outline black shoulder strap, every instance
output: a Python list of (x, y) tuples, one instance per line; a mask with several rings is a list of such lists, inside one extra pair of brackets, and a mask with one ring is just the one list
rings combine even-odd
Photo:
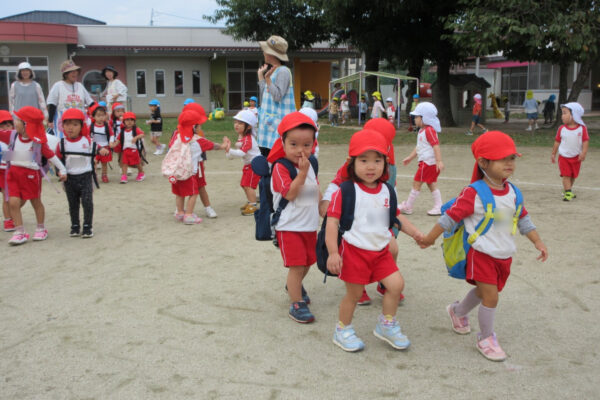
[[(293, 180), (296, 178), (297, 174), (296, 168), (290, 160), (284, 158), (280, 158), (274, 162), (271, 168), (271, 177), (276, 164), (279, 163), (285, 166), (289, 173), (291, 179)], [(289, 202), (283, 195), (279, 202), (278, 207), (275, 211), (271, 219), (271, 225), (274, 226), (279, 220), (281, 213), (285, 209)]]
[(313, 155), (315, 154), (311, 154), (308, 159), (315, 173), (315, 176), (319, 176), (318, 175), (319, 166), (317, 158)]
[(63, 137), (61, 138), (60, 139), (60, 146), (61, 160), (63, 163), (64, 165), (66, 158), (65, 154), (64, 137)]
[(354, 183), (352, 180), (343, 181), (340, 187), (342, 199), (342, 210), (340, 219), (339, 230), (341, 234), (351, 229), (353, 223), (354, 217), (356, 197), (356, 193)]
[(397, 217), (397, 197), (394, 188), (388, 182), (384, 182), (388, 189), (390, 196), (390, 219), (389, 217), (390, 225), (390, 229), (397, 225), (398, 230), (402, 229), (401, 228), (401, 224)]

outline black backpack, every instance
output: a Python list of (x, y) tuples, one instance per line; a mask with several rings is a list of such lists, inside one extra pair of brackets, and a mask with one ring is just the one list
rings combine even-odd
[(97, 147), (95, 142), (91, 139), (92, 150), (90, 153), (76, 152), (69, 152), (65, 151), (65, 141), (64, 137), (60, 139), (60, 146), (61, 160), (66, 166), (66, 155), (78, 155), (83, 156), (90, 157), (90, 161), (92, 168), (91, 172), (95, 186), (99, 189), (99, 184), (97, 179), (97, 175), (95, 169), (95, 164), (94, 162), (97, 151)]
[[(353, 180), (346, 180), (340, 185), (342, 200), (342, 210), (339, 223), (338, 238), (338, 247), (341, 243), (342, 237), (345, 232), (351, 229), (353, 223), (356, 197), (356, 193)], [(317, 260), (317, 265), (320, 271), (324, 273), (324, 283), (326, 281), (327, 276), (338, 276), (328, 271), (327, 266), (327, 260), (329, 255), (325, 241), (325, 236), (327, 221), (326, 215), (323, 220), (321, 228), (317, 236), (316, 252)], [(383, 182), (387, 187), (390, 194), (390, 207), (389, 228), (392, 229), (396, 224), (400, 231), (401, 224), (396, 215), (397, 209), (397, 198), (393, 187), (388, 182)]]
[[(292, 180), (296, 178), (297, 172), (295, 167), (292, 162), (284, 158), (277, 159), (270, 168), (268, 162), (264, 156), (260, 155), (255, 157), (251, 163), (252, 170), (261, 177), (259, 184), (259, 190), (260, 208), (254, 214), (256, 224), (255, 235), (255, 239), (261, 241), (272, 240), (274, 237), (272, 228), (278, 221), (282, 212), (290, 201), (284, 198), (280, 200), (277, 210), (273, 210), (273, 198), (270, 186), (272, 171), (276, 163), (280, 163), (286, 167)], [(309, 159), (316, 176), (318, 174), (318, 161), (312, 154)]]
[[(145, 159), (146, 151), (144, 145), (143, 140), (137, 140), (135, 144), (136, 148), (138, 151), (142, 162), (146, 164), (148, 164), (148, 162), (146, 158)], [(125, 129), (121, 129), (120, 133), (119, 134), (119, 142), (122, 150), (119, 154), (119, 163), (121, 162), (121, 158), (123, 150)], [(135, 124), (132, 131), (133, 137), (137, 136), (137, 127)]]

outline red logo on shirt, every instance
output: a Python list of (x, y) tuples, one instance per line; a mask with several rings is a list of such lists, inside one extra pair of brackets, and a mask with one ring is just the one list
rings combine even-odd
[(390, 207), (389, 203), (389, 199), (387, 197), (384, 202), (384, 208), (388, 208)]

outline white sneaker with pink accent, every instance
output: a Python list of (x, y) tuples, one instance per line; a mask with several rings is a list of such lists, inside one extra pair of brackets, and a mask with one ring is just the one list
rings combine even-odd
[(500, 346), (497, 340), (495, 332), (490, 336), (486, 338), (482, 338), (480, 333), (478, 333), (478, 337), (477, 348), (483, 356), (489, 360), (494, 361), (504, 361), (507, 356)]
[(467, 316), (459, 317), (454, 313), (454, 306), (458, 304), (458, 301), (454, 302), (446, 307), (446, 310), (451, 319), (452, 327), (455, 332), (462, 335), (470, 333), (471, 331), (469, 320)]

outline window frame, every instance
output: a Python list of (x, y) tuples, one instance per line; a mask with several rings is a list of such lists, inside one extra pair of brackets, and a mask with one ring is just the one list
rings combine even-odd
[[(165, 69), (154, 69), (154, 77), (155, 95), (158, 97), (166, 97), (166, 90), (167, 92), (166, 83), (166, 73)], [(162, 93), (158, 93), (157, 86), (157, 79), (156, 75), (158, 71), (163, 73), (163, 91)]]
[[(135, 75), (136, 87), (136, 96), (139, 97), (146, 97), (148, 96), (147, 71), (144, 69), (138, 69), (134, 70)], [(138, 76), (138, 72), (143, 72), (144, 76), (144, 93), (139, 93)]]
[[(173, 70), (174, 76), (173, 74), (174, 82), (174, 96), (179, 96), (184, 97), (185, 95), (185, 74), (183, 69), (176, 69), (178, 70)], [(181, 72), (181, 85), (182, 91), (181, 93), (177, 93), (177, 86), (176, 82), (177, 78), (177, 72)]]
[[(192, 70), (192, 96), (202, 96), (202, 86), (201, 82), (202, 74), (200, 70)], [(194, 81), (195, 77), (194, 73), (197, 72), (198, 74), (198, 82), (199, 90), (198, 92), (194, 92)]]

